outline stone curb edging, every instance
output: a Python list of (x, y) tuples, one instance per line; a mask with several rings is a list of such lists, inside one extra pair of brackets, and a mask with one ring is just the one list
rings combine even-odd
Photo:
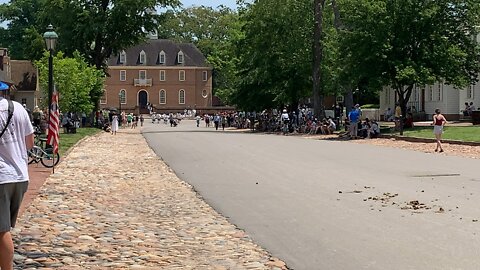
[[(437, 140), (428, 138), (410, 137), (397, 135), (390, 135), (382, 134), (381, 133), (380, 138), (389, 138), (397, 140), (401, 140), (411, 142), (433, 143), (437, 142), (435, 141)], [(456, 141), (458, 140), (446, 140), (442, 139), (442, 143), (445, 143), (459, 145), (476, 146), (480, 146), (480, 142)]]

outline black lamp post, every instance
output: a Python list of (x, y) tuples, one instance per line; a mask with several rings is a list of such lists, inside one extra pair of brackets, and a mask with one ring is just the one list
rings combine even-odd
[[(53, 26), (50, 24), (47, 28), (47, 32), (44, 33), (43, 37), (45, 41), (47, 50), (49, 51), (49, 64), (48, 71), (49, 69), (48, 86), (48, 107), (49, 117), (51, 113), (51, 106), (53, 90), (53, 53), (58, 36), (53, 30)], [(49, 129), (50, 131), (50, 126)]]
[(119, 110), (118, 119), (119, 125), (120, 127), (123, 119), (122, 118), (122, 114), (121, 116), (122, 112), (121, 108), (122, 100), (122, 92), (119, 92), (118, 97), (119, 95)]

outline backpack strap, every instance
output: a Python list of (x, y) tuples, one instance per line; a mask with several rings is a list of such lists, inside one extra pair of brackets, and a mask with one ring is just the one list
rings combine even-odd
[(14, 110), (14, 105), (12, 101), (10, 100), (8, 100), (8, 116), (7, 121), (5, 126), (0, 134), (0, 138), (1, 138), (7, 129), (10, 123), (13, 116)]

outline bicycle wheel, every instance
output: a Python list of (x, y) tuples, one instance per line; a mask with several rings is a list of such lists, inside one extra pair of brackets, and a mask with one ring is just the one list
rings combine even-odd
[(36, 157), (29, 153), (28, 156), (28, 164), (37, 163), (38, 163), (38, 159)]
[(40, 154), (42, 153), (38, 151), (38, 147), (36, 146), (35, 146), (30, 150), (28, 152), (28, 164), (37, 163), (39, 162), (39, 152)]
[(41, 161), (42, 165), (48, 168), (50, 168), (58, 164), (60, 157), (59, 153), (53, 154), (47, 153), (43, 155), (40, 161)]

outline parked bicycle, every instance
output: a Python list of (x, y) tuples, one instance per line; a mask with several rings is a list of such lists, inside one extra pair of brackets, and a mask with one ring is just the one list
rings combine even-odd
[(28, 150), (28, 157), (29, 159), (28, 164), (36, 163), (40, 162), (44, 166), (48, 168), (53, 167), (59, 163), (60, 157), (59, 153), (53, 154), (53, 147), (46, 145), (46, 138), (42, 138), (39, 133), (35, 132), (35, 144), (32, 149)]

